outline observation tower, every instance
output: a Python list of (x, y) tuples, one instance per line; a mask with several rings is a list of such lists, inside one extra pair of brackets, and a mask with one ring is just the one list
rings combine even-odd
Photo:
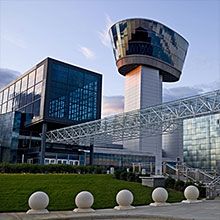
[[(125, 112), (137, 109), (145, 108), (150, 106), (157, 105), (162, 103), (162, 82), (174, 82), (178, 81), (181, 75), (188, 47), (188, 42), (180, 35), (166, 26), (158, 22), (147, 19), (134, 18), (120, 21), (113, 25), (109, 31), (112, 43), (116, 63), (119, 73), (125, 76), (125, 103), (124, 110)], [(145, 153), (152, 153), (156, 156), (155, 173), (160, 175), (161, 171), (162, 155), (162, 135), (156, 136), (148, 136), (143, 133), (138, 140), (124, 141), (124, 147), (131, 151), (137, 151)]]

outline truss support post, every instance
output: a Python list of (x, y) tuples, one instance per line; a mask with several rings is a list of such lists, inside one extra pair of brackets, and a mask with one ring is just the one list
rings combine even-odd
[(42, 132), (41, 143), (41, 147), (40, 160), (40, 164), (44, 165), (42, 164), (44, 164), (45, 155), (46, 141), (47, 124), (45, 123), (43, 123), (42, 128)]
[(91, 166), (92, 164), (93, 166), (93, 159), (94, 149), (94, 145), (92, 144), (90, 144), (90, 161), (89, 161)]

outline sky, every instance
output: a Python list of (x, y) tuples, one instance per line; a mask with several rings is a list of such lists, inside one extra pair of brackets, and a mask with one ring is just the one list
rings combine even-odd
[(163, 83), (164, 101), (167, 101), (192, 95), (194, 95), (220, 88), (220, 0), (108, 0), (0, 0), (0, 89), (9, 82), (32, 67), (39, 62), (47, 57), (51, 57), (66, 62), (103, 74), (103, 115), (105, 116), (123, 111), (124, 93), (124, 77), (119, 74), (116, 67), (108, 32), (109, 27), (116, 22), (123, 19), (136, 17), (152, 19), (160, 22), (166, 25), (180, 34), (189, 42), (189, 47), (181, 78), (177, 83)]

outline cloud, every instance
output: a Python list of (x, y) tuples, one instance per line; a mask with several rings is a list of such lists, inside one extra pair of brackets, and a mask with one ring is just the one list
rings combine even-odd
[(110, 17), (110, 16), (106, 14), (105, 17), (106, 17), (105, 21), (105, 25), (104, 29), (100, 32), (98, 32), (99, 36), (100, 39), (102, 44), (107, 47), (111, 48), (110, 36), (109, 36), (108, 32), (110, 28), (113, 24), (113, 22)]
[(79, 50), (86, 58), (91, 60), (95, 59), (95, 53), (90, 49), (86, 47), (82, 46), (79, 48)]
[(13, 70), (5, 68), (0, 68), (0, 89), (1, 89), (9, 83), (17, 78), (20, 74), (20, 72)]
[(107, 116), (112, 115), (123, 112), (124, 108), (124, 96), (103, 96), (103, 100), (102, 113), (102, 117), (106, 117)]
[(176, 87), (172, 88), (164, 88), (163, 91), (163, 102), (171, 101), (175, 100), (192, 96), (202, 94), (200, 93), (204, 93), (220, 89), (220, 80), (217, 80), (217, 81), (205, 84), (201, 84), (193, 86)]

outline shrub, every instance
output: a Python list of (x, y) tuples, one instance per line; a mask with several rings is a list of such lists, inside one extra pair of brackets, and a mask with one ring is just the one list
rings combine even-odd
[[(144, 176), (136, 173), (130, 172), (126, 172), (128, 171), (124, 168), (119, 168), (121, 169), (116, 169), (114, 175), (115, 178), (117, 179), (133, 182), (141, 182), (141, 178), (140, 180), (139, 176)], [(146, 174), (145, 176), (147, 176)]]
[(0, 172), (3, 173), (81, 173), (83, 174), (92, 173), (98, 174), (102, 173), (106, 173), (106, 169), (105, 167), (91, 166), (76, 166), (61, 164), (51, 164), (47, 165), (31, 164), (15, 164), (1, 163), (0, 166)]
[(127, 172), (126, 171), (122, 171), (120, 174), (120, 178), (119, 176), (120, 180), (124, 180), (127, 181)]
[(179, 191), (183, 191), (185, 186), (185, 182), (180, 180), (178, 180), (175, 182), (174, 189)]
[(134, 182), (136, 181), (136, 177), (135, 173), (129, 172), (127, 174), (127, 181)]
[(165, 188), (170, 188), (174, 189), (175, 183), (176, 183), (175, 179), (174, 179), (170, 177), (169, 177), (165, 179)]

